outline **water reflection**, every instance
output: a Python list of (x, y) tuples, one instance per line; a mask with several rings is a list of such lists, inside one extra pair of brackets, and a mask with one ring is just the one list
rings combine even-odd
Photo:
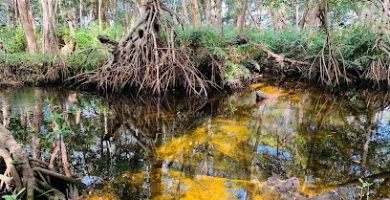
[[(375, 184), (371, 188), (370, 199), (380, 199), (390, 196), (389, 170), (390, 166), (390, 124), (389, 94), (363, 91), (334, 95), (303, 89), (283, 89), (262, 83), (252, 85), (251, 90), (227, 96), (222, 95), (209, 99), (141, 97), (134, 98), (112, 97), (108, 99), (61, 89), (41, 89), (31, 88), (0, 91), (1, 120), (34, 158), (47, 160), (53, 168), (58, 165), (64, 174), (79, 176), (90, 189), (83, 198), (126, 199), (264, 199), (320, 198), (325, 199), (340, 197), (347, 199), (359, 198), (358, 177), (369, 177), (365, 180)], [(256, 104), (256, 89), (267, 95), (267, 99)], [(296, 187), (293, 177), (300, 183)]]

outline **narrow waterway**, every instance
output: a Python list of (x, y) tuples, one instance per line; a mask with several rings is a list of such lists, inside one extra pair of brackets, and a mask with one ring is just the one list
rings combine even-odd
[[(105, 98), (58, 88), (37, 88), (5, 89), (0, 91), (1, 122), (10, 130), (29, 155), (39, 157), (48, 162), (53, 155), (53, 145), (61, 139), (67, 155), (66, 162), (59, 153), (56, 159), (51, 161), (62, 171), (79, 178), (88, 186), (82, 199), (101, 197), (108, 199), (291, 199), (315, 198), (320, 199), (359, 199), (361, 194), (369, 192), (369, 199), (390, 198), (390, 96), (385, 93), (364, 91), (347, 92), (341, 95), (334, 95), (307, 88), (303, 83), (291, 83), (283, 88), (264, 83), (250, 85), (247, 90), (229, 95), (217, 95), (207, 99), (141, 96), (133, 97), (113, 97)], [(266, 94), (266, 99), (256, 103), (256, 90)], [(362, 177), (367, 177), (361, 181), (372, 183), (368, 191), (358, 179)]]

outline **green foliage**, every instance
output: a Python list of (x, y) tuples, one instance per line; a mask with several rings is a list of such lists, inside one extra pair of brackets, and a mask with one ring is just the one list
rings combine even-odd
[(27, 46), (27, 42), (24, 33), (22, 26), (17, 26), (19, 27), (14, 27), (10, 28), (6, 27), (1, 27), (0, 30), (0, 42), (2, 42), (9, 53), (17, 53), (24, 52)]
[(177, 43), (187, 45), (193, 47), (219, 47), (224, 46), (227, 41), (228, 38), (220, 37), (220, 35), (211, 28), (209, 27), (203, 27), (199, 28), (186, 28), (183, 30), (179, 29), (178, 32), (178, 36)]
[(26, 189), (27, 188), (23, 188), (15, 195), (6, 195), (2, 196), (2, 199), (7, 200), (16, 200), (20, 199), (23, 194), (25, 193)]
[(361, 184), (362, 185), (357, 187), (359, 187), (361, 191), (360, 192), (360, 199), (363, 199), (364, 196), (366, 196), (366, 199), (369, 200), (370, 192), (370, 186), (374, 184), (372, 183), (370, 183), (360, 178), (358, 179)]
[(375, 56), (381, 54), (381, 52), (374, 48), (375, 41), (378, 35), (364, 28), (357, 28), (353, 30), (342, 30), (338, 36), (336, 36), (335, 41), (339, 43), (338, 47), (339, 47), (347, 68), (354, 68), (362, 70), (370, 64), (370, 58)]
[[(66, 122), (64, 122), (66, 116), (72, 113), (72, 111), (63, 111), (58, 107), (54, 107), (51, 112), (48, 116), (46, 120), (50, 121), (54, 123), (53, 126), (57, 126), (60, 128), (57, 130), (49, 131), (45, 137), (46, 140), (50, 142), (54, 142), (58, 139), (57, 135), (58, 136), (66, 137), (74, 133), (68, 126)], [(53, 104), (54, 100), (55, 99), (50, 99), (48, 100), (50, 104)]]

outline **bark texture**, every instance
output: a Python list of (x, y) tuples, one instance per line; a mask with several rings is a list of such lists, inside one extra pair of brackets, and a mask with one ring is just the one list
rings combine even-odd
[(34, 24), (32, 15), (31, 8), (29, 0), (16, 0), (16, 2), (24, 30), (27, 41), (27, 48), (28, 52), (35, 54), (37, 51), (37, 45), (35, 36), (34, 32), (34, 28), (33, 24)]
[(42, 14), (43, 38), (42, 36), (43, 42), (43, 53), (46, 54), (58, 54), (59, 50), (59, 45), (57, 37), (55, 33), (55, 19), (54, 21), (55, 16), (52, 4), (52, 0), (41, 0), (42, 8)]

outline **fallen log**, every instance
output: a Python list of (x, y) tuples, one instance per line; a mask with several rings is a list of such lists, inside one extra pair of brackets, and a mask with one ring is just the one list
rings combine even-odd
[(267, 53), (269, 58), (270, 57), (276, 59), (274, 60), (280, 64), (285, 63), (297, 66), (301, 65), (302, 66), (310, 66), (313, 64), (305, 61), (300, 61), (284, 57), (284, 56), (277, 54), (266, 47), (264, 45), (256, 43), (251, 42), (252, 45), (257, 48)]

